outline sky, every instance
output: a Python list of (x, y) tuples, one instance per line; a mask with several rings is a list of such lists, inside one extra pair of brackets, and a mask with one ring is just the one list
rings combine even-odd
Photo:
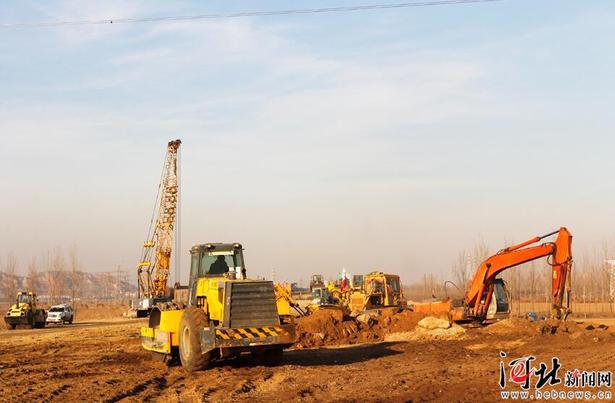
[[(482, 238), (492, 250), (567, 226), (573, 234), (575, 251), (590, 250), (614, 239), (615, 101), (614, 3), (610, 1), (506, 0), (499, 2), (358, 12), (38, 28), (0, 28), (0, 215), (0, 259), (14, 253), (24, 274), (28, 261), (47, 250), (77, 248), (83, 267), (94, 272), (122, 268), (133, 275), (149, 222), (167, 141), (181, 138), (181, 280), (186, 280), (190, 245), (208, 242), (242, 242), (249, 274), (299, 282), (305, 284), (311, 272), (333, 277), (343, 268), (354, 274), (376, 269), (399, 274), (408, 283), (431, 271), (447, 279), (458, 254)], [(71, 1), (5, 1), (0, 10), (0, 24), (67, 20), (150, 17), (379, 3), (370, 1), (131, 1), (85, 2)]]

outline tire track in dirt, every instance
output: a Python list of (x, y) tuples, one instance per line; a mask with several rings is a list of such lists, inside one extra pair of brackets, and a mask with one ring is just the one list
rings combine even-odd
[(279, 366), (264, 366), (248, 355), (213, 363), (208, 370), (189, 373), (180, 367), (169, 367), (150, 360), (149, 355), (141, 349), (138, 334), (139, 323), (127, 321), (122, 325), (32, 334), (25, 337), (0, 338), (0, 396), (7, 401), (147, 401), (175, 402), (280, 400), (287, 401), (312, 400), (407, 401), (496, 401), (500, 349), (505, 349), (511, 357), (530, 353), (545, 362), (555, 355), (560, 358), (563, 368), (577, 367), (582, 370), (613, 370), (615, 355), (615, 338), (612, 333), (597, 330), (578, 336), (574, 334), (541, 335), (512, 328), (489, 334), (480, 329), (468, 330), (467, 337), (461, 340), (435, 341), (419, 340), (295, 350), (287, 351)]

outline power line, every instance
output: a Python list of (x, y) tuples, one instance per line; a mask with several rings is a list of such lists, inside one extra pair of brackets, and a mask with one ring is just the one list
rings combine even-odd
[(484, 3), (504, 1), (505, 0), (433, 0), (431, 1), (411, 2), (367, 5), (347, 6), (319, 8), (278, 10), (266, 11), (256, 11), (193, 15), (152, 17), (87, 20), (58, 21), (26, 23), (10, 23), (0, 24), (0, 28), (34, 28), (68, 26), (119, 24), (149, 22), (186, 21), (208, 19), (222, 19), (248, 17), (273, 16), (343, 12), (366, 11), (419, 7), (453, 5), (477, 3)]

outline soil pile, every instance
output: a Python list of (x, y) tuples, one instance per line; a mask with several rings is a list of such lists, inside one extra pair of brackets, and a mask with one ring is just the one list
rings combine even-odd
[(609, 327), (602, 325), (597, 328), (591, 325), (580, 324), (572, 320), (562, 321), (554, 319), (535, 321), (519, 318), (510, 318), (495, 323), (485, 327), (482, 331), (488, 334), (497, 335), (507, 334), (530, 337), (536, 336), (553, 335), (569, 337), (574, 339), (585, 336), (592, 336), (595, 330), (603, 330)]
[(419, 321), (414, 331), (408, 332), (403, 332), (395, 333), (385, 336), (385, 341), (398, 341), (421, 340), (447, 340), (458, 339), (464, 335), (466, 331), (463, 327), (451, 322), (447, 319), (428, 316)]
[(389, 334), (414, 330), (424, 315), (410, 311), (401, 311), (390, 309), (374, 311), (360, 315), (356, 318), (342, 315), (342, 311), (321, 309), (306, 317), (298, 318), (297, 323), (297, 348), (314, 347), (329, 345), (339, 345), (381, 341)]
[(482, 329), (482, 332), (495, 335), (510, 334), (525, 335), (529, 336), (536, 335), (541, 333), (539, 326), (537, 326), (537, 322), (533, 322), (526, 319), (510, 317), (512, 318), (505, 319), (489, 325)]

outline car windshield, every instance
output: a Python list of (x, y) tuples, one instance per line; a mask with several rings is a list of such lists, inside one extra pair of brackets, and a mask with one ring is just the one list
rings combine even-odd
[(62, 307), (52, 307), (49, 312), (63, 312), (64, 310), (64, 308)]
[(199, 271), (199, 276), (221, 274), (229, 272), (229, 270), (237, 271), (241, 271), (243, 264), (240, 253), (236, 253), (233, 251), (202, 251), (201, 253)]

